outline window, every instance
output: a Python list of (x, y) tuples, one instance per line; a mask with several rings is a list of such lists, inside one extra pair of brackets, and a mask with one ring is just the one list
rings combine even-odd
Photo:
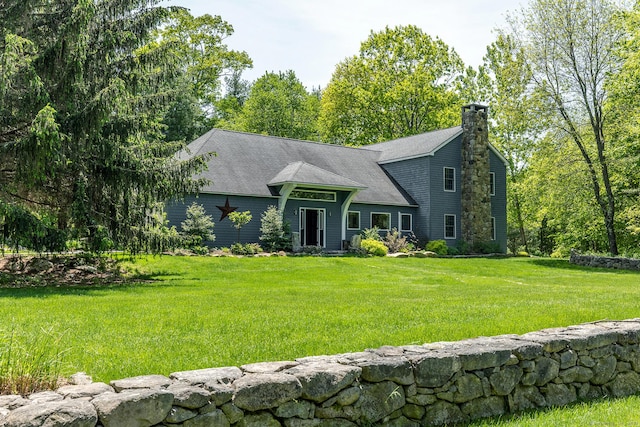
[(406, 214), (400, 213), (400, 231), (408, 232), (412, 231), (412, 215), (410, 214)]
[(334, 192), (319, 191), (311, 190), (301, 190), (295, 190), (291, 192), (289, 197), (292, 199), (307, 200), (319, 200), (323, 201), (336, 202), (336, 193)]
[(490, 172), (490, 194), (491, 196), (495, 196), (495, 174), (494, 172)]
[(391, 213), (371, 213), (371, 227), (377, 227), (381, 230), (390, 230), (391, 222)]
[(454, 215), (445, 215), (444, 218), (444, 235), (445, 239), (455, 239), (456, 237), (456, 216)]
[(347, 222), (347, 229), (355, 230), (359, 230), (360, 228), (360, 212), (358, 211), (348, 211)]
[(444, 170), (444, 191), (449, 192), (454, 192), (456, 191), (455, 180), (455, 168), (445, 167)]
[(496, 241), (496, 221), (495, 217), (491, 217), (491, 232), (492, 240)]

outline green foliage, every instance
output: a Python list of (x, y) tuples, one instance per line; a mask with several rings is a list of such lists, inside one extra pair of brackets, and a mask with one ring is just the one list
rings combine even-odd
[(156, 203), (198, 191), (205, 180), (192, 181), (192, 176), (206, 166), (206, 155), (183, 161), (174, 155), (183, 145), (164, 141), (161, 117), (169, 102), (177, 93), (180, 64), (169, 50), (156, 44), (154, 30), (166, 22), (170, 10), (134, 0), (69, 3), (65, 0), (48, 1), (36, 0), (23, 3), (0, 6), (0, 122), (0, 202), (21, 207), (38, 219), (49, 218), (58, 230), (86, 243), (89, 249), (158, 247), (142, 241), (154, 233), (147, 233), (148, 215)]
[(162, 208), (163, 204), (158, 204), (149, 214), (146, 218), (144, 226), (134, 228), (134, 237), (127, 243), (127, 248), (132, 254), (145, 253), (160, 253), (173, 250), (190, 244), (190, 240), (194, 239), (199, 241), (200, 237), (196, 235), (190, 239), (180, 235), (175, 226), (169, 227), (165, 212)]
[(256, 243), (248, 243), (244, 244), (240, 243), (233, 243), (230, 249), (232, 254), (237, 255), (253, 255), (262, 252), (262, 249), (260, 245)]
[(361, 242), (361, 248), (368, 254), (376, 256), (386, 256), (390, 250), (388, 248), (382, 241), (378, 240), (365, 238)]
[(66, 245), (67, 234), (64, 230), (59, 230), (51, 217), (44, 215), (38, 216), (26, 209), (18, 205), (5, 203), (0, 200), (0, 246), (3, 253), (5, 245), (11, 247), (15, 253), (21, 248), (33, 250), (40, 252), (48, 251), (53, 252), (65, 251)]
[(375, 226), (371, 228), (364, 229), (361, 231), (362, 239), (382, 241), (382, 237), (380, 236), (379, 227)]
[(252, 220), (252, 216), (250, 211), (234, 211), (229, 214), (228, 217), (233, 224), (235, 229), (236, 228), (238, 232), (238, 236), (237, 243), (241, 242), (240, 241), (240, 231), (243, 226), (247, 224)]
[(290, 225), (284, 220), (282, 211), (273, 206), (269, 206), (267, 210), (261, 214), (261, 226), (260, 230), (262, 234), (259, 238), (267, 251), (278, 251), (282, 250), (286, 251), (291, 250), (292, 245), (291, 240)]
[(459, 124), (460, 100), (453, 84), (464, 72), (463, 63), (457, 53), (438, 38), (434, 39), (414, 25), (389, 28), (377, 33), (372, 32), (367, 40), (361, 44), (359, 55), (347, 58), (337, 66), (321, 100), (322, 106), (319, 121), (321, 140), (326, 142), (351, 145), (364, 145), (447, 127)]
[(186, 210), (186, 219), (181, 224), (182, 232), (183, 234), (192, 238), (191, 246), (188, 247), (200, 246), (202, 242), (211, 241), (215, 241), (215, 235), (213, 234), (214, 224), (212, 217), (206, 214), (206, 212), (203, 206), (195, 202), (193, 202)]
[(292, 70), (285, 72), (273, 73), (268, 72), (253, 83), (248, 97), (239, 114), (226, 123), (220, 123), (221, 127), (237, 130), (283, 137), (310, 140), (318, 140), (318, 135), (316, 125), (320, 107), (320, 102), (317, 95), (308, 93), (306, 89), (298, 79)]
[(447, 255), (449, 251), (449, 249), (445, 241), (443, 240), (433, 240), (428, 242), (425, 248), (426, 251), (430, 251), (435, 253), (439, 255)]

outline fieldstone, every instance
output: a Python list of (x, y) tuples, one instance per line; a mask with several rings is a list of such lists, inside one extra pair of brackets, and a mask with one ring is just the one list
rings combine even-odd
[(284, 426), (287, 427), (356, 427), (356, 424), (352, 422), (345, 419), (307, 419), (292, 418), (284, 420)]
[(340, 405), (343, 406), (353, 405), (360, 397), (361, 395), (361, 390), (359, 386), (355, 386), (342, 390), (337, 396), (336, 402)]
[(537, 387), (531, 386), (517, 386), (512, 395), (509, 395), (508, 400), (510, 412), (518, 412), (530, 409), (546, 406), (546, 400)]
[(567, 369), (576, 365), (578, 358), (578, 357), (576, 352), (572, 350), (567, 350), (569, 351), (562, 352), (560, 355), (560, 369)]
[(592, 368), (593, 372), (593, 378), (590, 380), (592, 384), (599, 385), (605, 384), (611, 380), (615, 374), (617, 359), (612, 355), (604, 358), (598, 359), (594, 367)]
[(173, 405), (191, 409), (197, 409), (205, 406), (209, 401), (210, 397), (210, 393), (202, 388), (180, 383), (173, 383), (166, 389), (173, 394), (174, 398)]
[(275, 413), (276, 417), (283, 418), (291, 418), (296, 417), (302, 419), (306, 419), (313, 418), (314, 411), (315, 407), (311, 402), (304, 400), (296, 400), (287, 402), (281, 405), (276, 408)]
[(504, 397), (494, 396), (478, 399), (462, 404), (461, 411), (471, 419), (475, 419), (499, 416), (504, 414), (506, 410), (505, 400)]
[(403, 408), (403, 414), (410, 419), (414, 419), (419, 420), (423, 417), (426, 412), (425, 406), (423, 406), (407, 403)]
[(175, 424), (181, 423), (189, 419), (196, 417), (199, 412), (178, 406), (173, 406), (168, 414), (164, 420), (166, 423)]
[(550, 353), (557, 353), (569, 347), (569, 340), (563, 333), (565, 329), (557, 328), (552, 329), (546, 329), (527, 333), (520, 336), (523, 339), (535, 342), (543, 346), (542, 347), (543, 351)]
[(50, 270), (54, 267), (54, 264), (50, 261), (43, 258), (33, 258), (27, 262), (25, 269), (26, 273), (35, 274)]
[(400, 417), (392, 419), (388, 421), (381, 424), (381, 426), (386, 427), (420, 427), (420, 424), (417, 422), (409, 419), (403, 416), (400, 416)]
[(164, 390), (150, 389), (136, 389), (134, 390), (126, 390), (120, 393), (115, 393), (107, 392), (95, 397), (92, 402), (96, 409), (101, 423), (106, 427), (136, 427), (149, 426), (162, 422), (172, 408), (173, 396), (170, 392)]
[(424, 425), (438, 426), (464, 423), (468, 421), (468, 418), (462, 412), (458, 406), (447, 402), (440, 401), (427, 408), (425, 416), (423, 420)]
[(39, 427), (43, 426), (50, 427), (94, 427), (98, 421), (96, 410), (92, 404), (85, 400), (65, 400), (63, 401), (54, 401), (38, 403), (20, 407), (10, 412), (2, 421), (2, 427)]
[(105, 383), (99, 382), (94, 383), (90, 383), (85, 385), (71, 385), (60, 387), (57, 391), (57, 393), (62, 395), (66, 399), (73, 399), (96, 396), (103, 393), (108, 392), (112, 392), (115, 390), (113, 388)]
[(414, 367), (414, 371), (417, 387), (441, 387), (449, 381), (453, 376), (457, 372), (461, 369), (462, 365), (458, 356), (450, 353), (436, 352), (432, 352), (425, 355), (421, 355), (412, 357), (410, 359)]
[(162, 375), (142, 375), (144, 376), (139, 376), (116, 380), (110, 382), (110, 385), (118, 392), (129, 389), (159, 389), (168, 387), (172, 382), (170, 379)]
[(221, 406), (226, 403), (232, 400), (234, 389), (230, 384), (218, 383), (213, 381), (211, 382), (206, 382), (203, 386), (206, 390), (210, 392), (210, 398), (213, 403), (217, 406)]
[(546, 385), (544, 394), (547, 406), (564, 406), (577, 400), (577, 397), (575, 389), (564, 384), (550, 383)]
[(363, 413), (361, 408), (356, 408), (353, 406), (342, 406), (335, 404), (330, 406), (324, 407), (316, 407), (314, 414), (315, 418), (330, 420), (339, 419), (346, 419), (350, 421), (356, 422), (361, 417)]
[(186, 420), (182, 425), (184, 427), (230, 427), (230, 422), (222, 411), (218, 409), (202, 414), (190, 419)]
[(233, 385), (235, 392), (233, 399), (233, 403), (238, 407), (250, 411), (255, 411), (272, 408), (291, 400), (299, 398), (303, 392), (303, 387), (296, 376), (285, 373), (270, 373), (268, 374), (249, 374), (235, 381)]
[(436, 402), (438, 398), (434, 395), (419, 394), (414, 396), (406, 398), (406, 401), (410, 403), (422, 406), (427, 406), (432, 404)]
[(270, 413), (266, 412), (262, 412), (262, 413), (247, 415), (241, 420), (236, 424), (236, 427), (281, 427), (281, 425)]
[(362, 370), (360, 367), (343, 365), (335, 363), (310, 363), (299, 365), (286, 371), (287, 374), (294, 375), (300, 382), (302, 386), (302, 397), (315, 402), (321, 402), (336, 394), (353, 383), (356, 379), (360, 377)]
[(385, 417), (404, 406), (406, 402), (404, 392), (404, 388), (390, 381), (384, 381), (384, 382), (372, 384), (362, 384), (362, 394), (358, 403), (362, 412), (362, 420), (366, 423), (375, 423)]
[(535, 370), (536, 376), (536, 386), (542, 386), (546, 384), (558, 376), (560, 364), (556, 361), (550, 358), (542, 357), (536, 361), (536, 366)]
[(225, 403), (221, 408), (224, 413), (231, 424), (236, 423), (244, 417), (244, 412), (239, 408), (232, 403)]
[(523, 376), (523, 369), (516, 365), (512, 365), (504, 368), (490, 376), (489, 380), (494, 391), (499, 396), (504, 396), (510, 394)]
[(595, 366), (596, 362), (592, 357), (588, 356), (580, 356), (579, 359), (579, 364), (583, 366), (588, 368), (592, 368)]
[(30, 404), (31, 402), (19, 395), (2, 395), (0, 398), (0, 408), (5, 408), (11, 410)]
[(581, 383), (588, 382), (593, 376), (593, 372), (589, 369), (585, 367), (581, 366), (575, 366), (568, 369), (561, 371), (558, 378), (564, 383), (567, 384), (576, 382)]
[(172, 379), (186, 382), (192, 385), (219, 384), (229, 384), (236, 380), (242, 376), (242, 371), (236, 367), (223, 367), (221, 368), (210, 368), (197, 370), (176, 372), (170, 374), (170, 378)]
[(88, 375), (84, 372), (78, 372), (70, 376), (69, 380), (69, 384), (74, 385), (86, 385), (92, 383), (92, 377)]
[(53, 391), (44, 391), (42, 392), (34, 393), (28, 396), (28, 400), (30, 401), (30, 404), (39, 404), (49, 402), (53, 402), (63, 400), (63, 396)]
[(369, 382), (380, 382), (388, 380), (404, 385), (409, 385), (415, 383), (412, 367), (410, 361), (404, 357), (391, 357), (389, 358), (381, 358), (366, 361), (358, 364), (362, 369), (362, 378)]
[(475, 374), (467, 374), (461, 376), (456, 380), (455, 385), (457, 389), (453, 396), (454, 402), (459, 403), (467, 402), (482, 396), (484, 395), (484, 393), (481, 380)]
[(461, 341), (455, 344), (456, 349), (455, 353), (459, 356), (463, 370), (470, 371), (480, 370), (504, 365), (508, 362), (511, 356), (514, 346), (511, 340), (500, 337), (480, 337), (472, 339)]
[(247, 373), (269, 373), (278, 372), (297, 366), (298, 364), (297, 362), (287, 361), (280, 361), (276, 362), (262, 362), (250, 364), (242, 365), (241, 370)]
[(638, 373), (631, 371), (618, 374), (614, 380), (610, 383), (607, 386), (612, 396), (617, 397), (622, 397), (631, 395), (636, 394), (640, 391), (640, 376)]

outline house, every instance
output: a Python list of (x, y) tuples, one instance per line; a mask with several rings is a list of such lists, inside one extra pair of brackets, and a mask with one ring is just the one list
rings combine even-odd
[(216, 152), (203, 176), (211, 182), (202, 189), (200, 194), (167, 206), (167, 214), (170, 224), (178, 226), (184, 220), (186, 208), (195, 200), (214, 218), (216, 239), (212, 246), (229, 246), (238, 240), (237, 231), (226, 215), (233, 210), (252, 212), (253, 220), (241, 229), (240, 240), (244, 242), (259, 242), (261, 215), (271, 205), (281, 208), (299, 246), (319, 246), (327, 250), (340, 250), (355, 233), (376, 226), (383, 232), (395, 228), (405, 234), (412, 233), (421, 240), (445, 240), (449, 246), (454, 246), (461, 240), (468, 243), (495, 241), (506, 252), (506, 160), (488, 141), (487, 124), (488, 107), (472, 104), (462, 107), (462, 125), (362, 147), (350, 147), (215, 129), (196, 139), (179, 156), (184, 158), (209, 152)]

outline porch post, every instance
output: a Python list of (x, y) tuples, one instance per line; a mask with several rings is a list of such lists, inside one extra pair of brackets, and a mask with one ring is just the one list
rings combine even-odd
[(278, 209), (282, 212), (284, 213), (285, 206), (289, 196), (295, 187), (295, 184), (289, 183), (285, 183), (282, 187), (279, 192), (280, 194), (278, 205)]
[(345, 199), (341, 207), (341, 239), (342, 241), (346, 240), (347, 216), (350, 205), (353, 199), (359, 190), (355, 189), (350, 192), (350, 193)]

